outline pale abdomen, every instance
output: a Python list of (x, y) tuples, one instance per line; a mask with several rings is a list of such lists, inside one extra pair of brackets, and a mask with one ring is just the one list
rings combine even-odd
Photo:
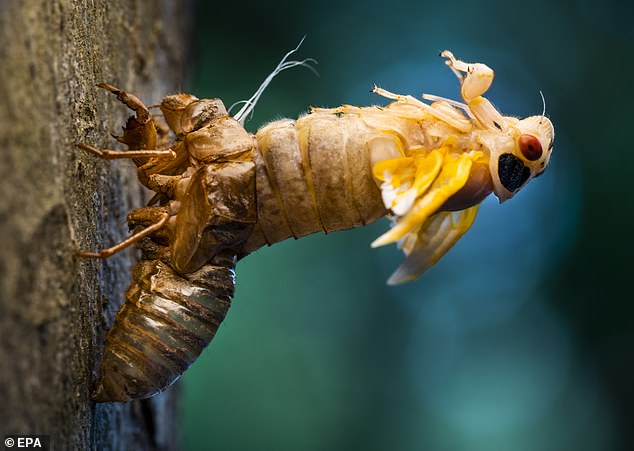
[(266, 244), (272, 244), (291, 237), (296, 238), (317, 232), (332, 232), (367, 224), (383, 216), (386, 212), (382, 202), (380, 192), (372, 176), (371, 163), (367, 143), (373, 132), (357, 117), (314, 113), (296, 120), (283, 120), (272, 123), (260, 129), (256, 135), (258, 147), (255, 153), (256, 173), (257, 220), (254, 232), (243, 248), (248, 253)]

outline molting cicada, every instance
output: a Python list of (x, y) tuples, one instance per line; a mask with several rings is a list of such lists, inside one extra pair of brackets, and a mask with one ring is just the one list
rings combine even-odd
[[(503, 203), (547, 168), (553, 145), (554, 128), (544, 114), (521, 119), (501, 115), (483, 95), (492, 83), (494, 72), (485, 65), (464, 63), (445, 50), (441, 55), (460, 81), (464, 103), (424, 94), (429, 103), (374, 87), (374, 92), (393, 101), (385, 107), (360, 107), (346, 105), (331, 109), (317, 108), (296, 120), (284, 119), (267, 124), (253, 136), (242, 125), (255, 101), (232, 117), (220, 99), (199, 99), (186, 93), (165, 97), (160, 105), (161, 116), (154, 116), (136, 96), (106, 84), (99, 84), (136, 113), (129, 118), (119, 139), (129, 150), (101, 150), (82, 143), (80, 147), (105, 159), (130, 158), (136, 164), (140, 182), (156, 194), (147, 206), (130, 212), (128, 221), (135, 234), (118, 245), (98, 252), (79, 252), (80, 256), (104, 258), (136, 242), (142, 252), (124, 302), (107, 337), (94, 397), (96, 401), (126, 401), (155, 395), (175, 381), (209, 343), (228, 310), (235, 286), (234, 268), (236, 261), (265, 245), (322, 231), (329, 232), (365, 225), (387, 214), (393, 219), (393, 227), (371, 244), (375, 247), (397, 242), (407, 258), (387, 282), (395, 284), (414, 279), (443, 256), (472, 225), (479, 205), (492, 191)], [(289, 52), (272, 75), (299, 62), (286, 61)], [(251, 100), (257, 100), (270, 77)]]

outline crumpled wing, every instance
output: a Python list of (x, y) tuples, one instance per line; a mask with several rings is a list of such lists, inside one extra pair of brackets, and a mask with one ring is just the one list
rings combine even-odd
[[(442, 160), (442, 167), (439, 174), (433, 179), (433, 183), (419, 196), (411, 202), (410, 206), (404, 214), (398, 216), (392, 228), (378, 238), (372, 243), (372, 247), (377, 247), (396, 242), (406, 237), (410, 232), (415, 231), (425, 223), (429, 217), (437, 212), (447, 200), (462, 188), (468, 180), (472, 164), (472, 156), (468, 154), (446, 155)], [(408, 193), (405, 192), (395, 197), (397, 202)], [(426, 159), (436, 159), (432, 152)], [(434, 163), (432, 167), (438, 167)]]
[(425, 221), (418, 231), (409, 233), (400, 243), (401, 248), (407, 257), (399, 267), (390, 277), (387, 282), (390, 285), (395, 285), (410, 281), (416, 278), (436, 263), (459, 239), (469, 229), (473, 223), (480, 205), (463, 210), (450, 212), (445, 211), (434, 214)]

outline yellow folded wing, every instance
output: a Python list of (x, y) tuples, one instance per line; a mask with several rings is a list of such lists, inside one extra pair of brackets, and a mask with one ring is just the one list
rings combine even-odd
[[(442, 168), (429, 187), (424, 193), (412, 202), (412, 206), (402, 216), (398, 216), (392, 228), (373, 242), (371, 247), (377, 247), (392, 243), (402, 239), (406, 235), (420, 226), (433, 214), (452, 196), (464, 186), (469, 176), (473, 158), (468, 154), (460, 154), (458, 155), (446, 155), (442, 160)], [(394, 202), (398, 204), (399, 196), (405, 196), (406, 191), (396, 196)], [(433, 152), (424, 158), (433, 158)]]
[(482, 152), (457, 152), (450, 144), (430, 151), (423, 149), (410, 149), (404, 157), (381, 161), (374, 166), (373, 171), (376, 178), (382, 181), (381, 189), (384, 203), (394, 216), (393, 227), (374, 241), (371, 247), (376, 247), (397, 242), (407, 257), (403, 263), (389, 279), (388, 284), (393, 285), (413, 280), (438, 261), (472, 225), (479, 205), (459, 211), (439, 211), (450, 198), (464, 187), (469, 178), (473, 164), (483, 157)]

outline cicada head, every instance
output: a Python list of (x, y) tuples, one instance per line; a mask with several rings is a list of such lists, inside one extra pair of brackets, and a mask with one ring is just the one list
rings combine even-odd
[(178, 135), (183, 135), (202, 128), (214, 119), (221, 116), (226, 116), (227, 112), (223, 102), (219, 99), (199, 99), (193, 95), (185, 94), (168, 95), (161, 103), (160, 108), (169, 126)]
[(501, 203), (512, 197), (532, 179), (542, 174), (549, 163), (554, 141), (554, 129), (550, 120), (542, 115), (538, 115), (519, 120), (512, 118), (505, 118), (507, 126), (505, 133), (492, 133), (484, 134), (481, 138), (483, 144), (489, 149), (490, 155), (489, 165), (494, 191)]

